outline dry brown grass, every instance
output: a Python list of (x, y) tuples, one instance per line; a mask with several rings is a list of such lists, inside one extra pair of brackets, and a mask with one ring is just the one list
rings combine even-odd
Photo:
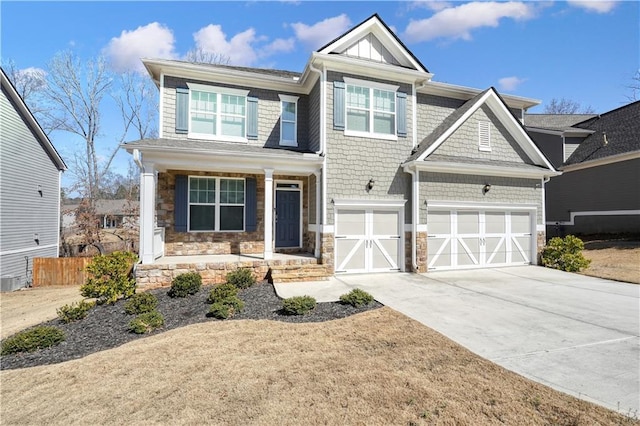
[(640, 284), (640, 241), (606, 240), (595, 240), (585, 242), (584, 256), (591, 261), (590, 266), (581, 273), (591, 276), (633, 283)]
[(388, 308), (384, 308), (340, 320), (323, 323), (291, 324), (261, 320), (202, 323), (132, 342), (121, 347), (62, 364), (1, 372), (2, 424), (246, 424), (269, 425), (306, 424), (361, 424), (374, 425), (443, 424), (475, 425), (482, 424), (556, 424), (565, 425), (632, 424), (630, 420), (604, 408), (579, 400), (523, 378), (477, 356), (428, 328)]
[(62, 306), (77, 301), (84, 299), (80, 294), (79, 286), (73, 286), (71, 287), (59, 287), (33, 288), (7, 293), (0, 294), (0, 336), (2, 339), (23, 329), (57, 317), (56, 309)]

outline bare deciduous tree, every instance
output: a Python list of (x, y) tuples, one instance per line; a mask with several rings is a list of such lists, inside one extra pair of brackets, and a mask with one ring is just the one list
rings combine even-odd
[(2, 65), (15, 88), (18, 93), (38, 120), (40, 115), (45, 109), (42, 100), (43, 93), (47, 86), (46, 77), (46, 72), (38, 68), (33, 68), (19, 69), (14, 60), (9, 60), (2, 63)]
[(222, 54), (208, 51), (201, 48), (195, 48), (187, 52), (185, 56), (185, 60), (189, 62), (198, 63), (214, 64), (225, 65), (229, 65), (231, 59), (226, 55)]
[(631, 78), (631, 82), (626, 87), (631, 90), (631, 94), (626, 96), (630, 102), (634, 102), (640, 99), (640, 70), (639, 68)]
[(572, 100), (564, 98), (559, 99), (554, 98), (545, 106), (544, 111), (545, 114), (592, 114), (596, 112), (591, 106), (587, 106), (583, 107), (579, 102)]

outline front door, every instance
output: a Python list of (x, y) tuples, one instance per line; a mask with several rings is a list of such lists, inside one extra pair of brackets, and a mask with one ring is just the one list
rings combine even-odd
[(275, 231), (276, 229), (275, 244), (276, 248), (296, 247), (300, 247), (300, 198), (301, 192), (298, 190), (276, 190), (276, 219)]

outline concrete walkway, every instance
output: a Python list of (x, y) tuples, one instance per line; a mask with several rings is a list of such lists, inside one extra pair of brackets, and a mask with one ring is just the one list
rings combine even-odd
[(495, 269), (436, 272), (425, 274), (388, 274), (342, 275), (325, 282), (277, 284), (276, 291), (282, 297), (308, 294), (320, 301), (334, 301), (353, 288), (361, 288), (371, 294), (380, 302), (436, 330), (481, 356), (524, 376), (562, 391), (624, 413), (640, 411), (640, 286), (579, 275), (533, 266)]

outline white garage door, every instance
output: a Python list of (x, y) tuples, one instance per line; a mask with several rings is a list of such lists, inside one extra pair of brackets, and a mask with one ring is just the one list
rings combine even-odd
[(400, 231), (402, 227), (402, 220), (401, 213), (397, 210), (390, 210), (370, 208), (350, 208), (337, 210), (335, 219), (336, 223), (334, 252), (335, 256), (335, 273), (344, 273), (384, 272), (399, 271), (402, 263), (402, 243), (403, 239)]
[(427, 248), (428, 254), (428, 269), (456, 269), (528, 264), (532, 263), (532, 243), (535, 212), (529, 211), (451, 210), (435, 210), (429, 212), (427, 224), (428, 232)]

